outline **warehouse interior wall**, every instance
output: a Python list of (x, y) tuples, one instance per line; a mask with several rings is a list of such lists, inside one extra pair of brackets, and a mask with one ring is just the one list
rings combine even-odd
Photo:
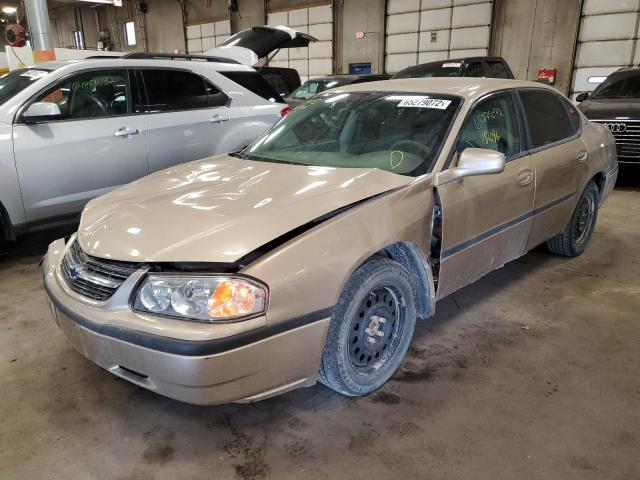
[[(337, 73), (349, 73), (349, 65), (353, 63), (371, 63), (371, 73), (383, 73), (384, 47), (385, 0), (342, 0), (336, 3), (337, 17), (335, 31), (336, 59)], [(364, 32), (364, 38), (356, 38), (356, 32)]]
[(571, 86), (572, 67), (577, 37), (581, 6), (581, 0), (496, 0), (495, 4), (491, 54), (502, 56), (510, 66), (517, 79), (536, 80), (538, 70), (542, 68), (557, 68), (557, 74), (553, 86), (567, 95)]
[(91, 48), (97, 48), (98, 36), (99, 29), (98, 24), (97, 10), (89, 7), (82, 7), (72, 6), (68, 4), (56, 4), (48, 10), (51, 24), (51, 31), (55, 47), (62, 48), (75, 48), (73, 32), (83, 30), (85, 39), (85, 46)]
[[(187, 49), (183, 19), (190, 26), (231, 19), (230, 34), (255, 25), (264, 25), (268, 13), (325, 5), (327, 0), (238, 0), (238, 10), (230, 13), (227, 0), (185, 0), (186, 9), (183, 13), (179, 0), (154, 0), (146, 2), (148, 11), (145, 15), (137, 15), (134, 0), (124, 0), (123, 7), (101, 6), (95, 8), (79, 6), (75, 4), (52, 2), (50, 9), (51, 22), (57, 46), (73, 47), (73, 32), (79, 28), (78, 19), (82, 19), (86, 48), (96, 48), (100, 31), (109, 31), (113, 50), (125, 51), (183, 52)], [(504, 56), (517, 78), (535, 80), (539, 68), (557, 68), (557, 74), (554, 86), (564, 93), (569, 93), (578, 32), (582, 0), (494, 0), (490, 54)], [(385, 39), (389, 0), (333, 0), (333, 73), (348, 73), (350, 63), (371, 63), (372, 74), (385, 72)], [(141, 20), (146, 24), (144, 45), (140, 40), (135, 46), (126, 46), (124, 40), (124, 24), (128, 21), (135, 21), (137, 36), (141, 35)], [(441, 1), (423, 0), (420, 5), (435, 8)], [(452, 5), (464, 5), (469, 2), (458, 0), (452, 0)], [(365, 32), (362, 38), (356, 38), (356, 32)]]

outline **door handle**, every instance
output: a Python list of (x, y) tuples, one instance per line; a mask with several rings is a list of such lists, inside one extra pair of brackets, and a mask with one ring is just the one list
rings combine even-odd
[(518, 173), (516, 180), (519, 186), (527, 186), (533, 181), (534, 177), (532, 170), (527, 168), (528, 169), (524, 169)]
[(130, 129), (126, 127), (123, 127), (114, 132), (114, 136), (117, 137), (126, 137), (138, 134), (142, 132), (138, 129)]
[(588, 156), (588, 155), (587, 151), (582, 151), (577, 154), (576, 159), (578, 163), (583, 163), (587, 160)]
[(214, 124), (218, 124), (229, 121), (230, 119), (229, 117), (216, 114), (209, 119), (210, 123)]

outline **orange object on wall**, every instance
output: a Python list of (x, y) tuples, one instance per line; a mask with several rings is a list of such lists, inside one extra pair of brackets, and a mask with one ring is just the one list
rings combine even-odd
[(55, 51), (53, 50), (34, 50), (33, 53), (33, 58), (35, 63), (39, 63), (49, 61), (55, 60), (56, 58)]

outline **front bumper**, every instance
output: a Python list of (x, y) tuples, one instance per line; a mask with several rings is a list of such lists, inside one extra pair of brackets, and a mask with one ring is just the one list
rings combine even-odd
[(119, 304), (120, 298), (128, 298), (133, 285), (126, 282), (107, 304), (88, 301), (67, 288), (57, 270), (66, 249), (63, 241), (59, 240), (51, 244), (43, 265), (44, 288), (51, 303), (53, 316), (57, 324), (77, 350), (90, 360), (117, 376), (162, 395), (192, 404), (213, 404), (237, 401), (255, 401), (296, 388), (314, 385), (330, 314), (322, 312), (278, 326), (270, 326), (265, 317), (237, 323), (212, 325), (143, 316), (131, 311), (127, 302)]

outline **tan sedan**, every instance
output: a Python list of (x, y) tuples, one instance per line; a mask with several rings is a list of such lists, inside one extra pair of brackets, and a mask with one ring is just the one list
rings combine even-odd
[(44, 284), (57, 324), (83, 355), (118, 376), (164, 395), (192, 403), (253, 401), (320, 382), (350, 397), (367, 394), (384, 384), (399, 366), (409, 346), (417, 318), (432, 317), (438, 300), (545, 242), (553, 253), (572, 257), (584, 252), (594, 229), (598, 210), (612, 189), (618, 173), (614, 139), (606, 128), (591, 123), (556, 91), (541, 84), (507, 80), (450, 78), (396, 80), (348, 86), (322, 94), (296, 109), (242, 152), (209, 158), (159, 172), (88, 203), (78, 231), (71, 239), (52, 242), (43, 265)]

